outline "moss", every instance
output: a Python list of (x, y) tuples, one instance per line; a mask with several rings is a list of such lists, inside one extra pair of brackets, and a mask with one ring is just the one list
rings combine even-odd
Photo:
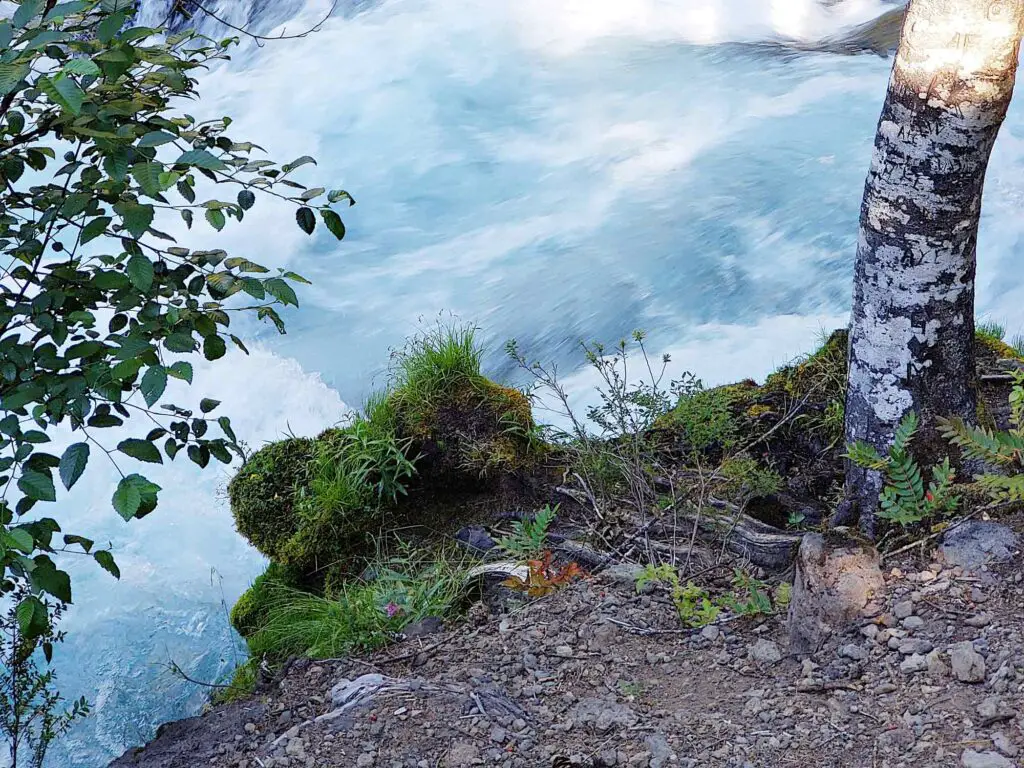
[(746, 409), (745, 414), (748, 418), (755, 420), (763, 416), (774, 413), (774, 409), (770, 406), (763, 404), (755, 404)]
[(238, 531), (261, 552), (272, 559), (278, 558), (284, 544), (298, 531), (299, 523), (295, 507), (297, 491), (307, 482), (309, 465), (314, 449), (314, 441), (303, 438), (290, 438), (269, 444), (250, 457), (229, 484), (228, 491), (231, 507)]
[(977, 344), (984, 349), (994, 354), (997, 359), (1003, 359), (1024, 360), (1024, 355), (1013, 346), (1005, 341), (998, 335), (985, 328), (979, 328), (975, 336)]
[(283, 565), (272, 562), (267, 568), (239, 598), (231, 610), (230, 619), (233, 626), (242, 637), (248, 637), (261, 627), (268, 615), (271, 586), (282, 584), (294, 584), (296, 580), (295, 575)]
[(481, 376), (460, 379), (445, 390), (432, 392), (429, 398), (418, 397), (419, 392), (400, 389), (393, 394), (393, 410), (399, 435), (410, 440), (415, 451), (422, 455), (419, 464), (422, 483), (428, 485), (459, 484), (519, 470), (528, 465), (536, 456), (537, 442), (534, 437), (536, 429), (529, 400), (521, 391), (495, 383)]
[(809, 394), (820, 397), (824, 401), (845, 399), (847, 368), (847, 347), (848, 335), (846, 330), (841, 329), (832, 332), (816, 351), (793, 364), (780, 369), (767, 378), (764, 388), (769, 391), (782, 392), (793, 397), (803, 398)]
[(211, 704), (216, 705), (225, 704), (246, 699), (253, 695), (256, 687), (257, 673), (257, 664), (255, 660), (250, 660), (236, 668), (231, 680), (227, 687), (218, 689), (211, 697)]

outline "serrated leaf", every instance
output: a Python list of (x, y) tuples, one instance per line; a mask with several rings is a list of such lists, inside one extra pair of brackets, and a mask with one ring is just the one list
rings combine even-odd
[(345, 236), (346, 232), (345, 226), (341, 218), (335, 211), (326, 208), (321, 210), (321, 216), (328, 229), (338, 240), (342, 240)]
[(62, 455), (58, 469), (62, 483), (66, 489), (70, 490), (83, 472), (87, 464), (90, 454), (90, 447), (85, 441), (69, 445)]
[(155, 197), (163, 192), (165, 188), (162, 184), (160, 178), (164, 171), (164, 167), (161, 163), (155, 162), (147, 162), (143, 163), (136, 163), (131, 168), (131, 175), (137, 182), (145, 194), (151, 197)]
[(30, 64), (0, 64), (0, 95), (6, 95), (14, 91), (17, 86), (30, 72)]
[(289, 284), (280, 278), (272, 278), (265, 281), (264, 284), (266, 291), (286, 305), (290, 305), (298, 306), (298, 301), (295, 292)]
[(249, 190), (243, 190), (238, 193), (237, 199), (239, 206), (244, 210), (250, 210), (254, 205), (256, 199), (254, 193)]
[(168, 369), (168, 373), (176, 378), (183, 380), (191, 384), (193, 379), (193, 369), (190, 363), (183, 361), (179, 361), (172, 364)]
[(74, 80), (62, 74), (51, 78), (44, 76), (37, 78), (36, 85), (51, 101), (72, 114), (76, 115), (80, 113), (86, 95)]
[(97, 563), (105, 570), (117, 579), (120, 579), (121, 574), (112, 554), (106, 550), (96, 551), (93, 556)]
[(204, 338), (203, 345), (203, 352), (206, 359), (212, 361), (223, 357), (226, 352), (226, 345), (222, 338), (217, 335), (211, 335)]
[(28, 25), (42, 10), (44, 6), (44, 0), (23, 0), (13, 15), (12, 22), (15, 28), (21, 29)]
[(123, 519), (127, 520), (131, 520), (135, 515), (141, 504), (141, 495), (138, 489), (128, 478), (123, 478), (119, 483), (112, 497), (112, 503), (114, 508)]
[(157, 365), (148, 368), (140, 383), (140, 388), (147, 406), (153, 406), (163, 394), (166, 388), (167, 382), (167, 371), (163, 366)]
[(207, 170), (214, 171), (225, 170), (228, 166), (221, 160), (206, 150), (191, 150), (183, 153), (177, 160), (175, 164), (184, 164)]
[(203, 414), (208, 413), (220, 405), (221, 401), (208, 398), (203, 398), (200, 403), (200, 409)]
[(30, 499), (52, 502), (56, 499), (53, 481), (50, 475), (27, 468), (22, 474), (17, 483), (18, 488)]
[(155, 147), (176, 141), (177, 137), (164, 131), (152, 131), (142, 136), (138, 142), (137, 146), (141, 148), (150, 147)]
[(31, 579), (33, 586), (52, 595), (64, 603), (72, 603), (72, 596), (70, 578), (67, 573), (56, 568), (50, 560), (44, 558), (41, 562), (37, 560), (37, 566), (31, 573)]
[(139, 290), (143, 292), (148, 292), (152, 286), (154, 278), (154, 267), (152, 262), (146, 257), (140, 254), (136, 254), (131, 257), (127, 263), (126, 270), (129, 278), (134, 286)]
[(29, 531), (23, 528), (13, 528), (5, 532), (10, 539), (10, 545), (27, 554), (31, 553), (34, 549), (35, 545), (33, 537)]
[(80, 235), (80, 244), (84, 245), (99, 236), (105, 233), (106, 229), (110, 224), (112, 219), (108, 217), (102, 216), (91, 219), (82, 229)]
[(65, 73), (86, 76), (97, 76), (101, 74), (101, 70), (92, 60), (85, 58), (75, 58), (65, 64), (62, 69)]
[(164, 341), (164, 344), (167, 349), (173, 352), (187, 353), (194, 351), (196, 347), (196, 343), (194, 339), (191, 335), (180, 332), (170, 334)]
[(209, 224), (218, 231), (222, 230), (226, 223), (226, 218), (223, 212), (217, 209), (208, 209), (206, 212), (205, 217)]
[(296, 211), (296, 221), (299, 227), (307, 234), (311, 234), (315, 231), (316, 221), (315, 216), (311, 208), (303, 206)]
[(46, 608), (39, 598), (31, 596), (24, 599), (15, 609), (15, 613), (19, 629), (23, 636), (30, 639), (37, 637), (45, 631), (49, 624)]
[(162, 457), (157, 447), (148, 441), (134, 438), (130, 438), (121, 441), (117, 446), (117, 450), (129, 456), (138, 460), (150, 463), (163, 463)]

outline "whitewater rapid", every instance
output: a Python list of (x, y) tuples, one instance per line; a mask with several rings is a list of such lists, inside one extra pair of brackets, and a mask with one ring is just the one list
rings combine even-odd
[[(302, 310), (287, 312), (288, 336), (251, 322), (240, 329), (254, 354), (197, 366), (194, 395), (221, 399), (239, 435), (254, 447), (288, 433), (311, 434), (342, 418), (383, 376), (388, 350), (416, 328), (417, 319), (448, 310), (480, 325), (491, 348), (486, 364), (498, 375), (512, 374), (500, 343), (515, 336), (531, 354), (575, 370), (578, 338), (614, 340), (638, 326), (649, 330), (653, 348), (672, 352), (676, 371), (689, 368), (710, 383), (763, 374), (811, 346), (819, 332), (846, 322), (859, 200), (890, 62), (874, 56), (767, 55), (743, 43), (826, 39), (891, 7), (871, 0), (821, 4), (800, 0), (386, 0), (343, 3), (319, 32), (302, 39), (243, 46), (230, 64), (204, 75), (196, 116), (232, 115), (234, 136), (254, 140), (282, 161), (308, 152), (321, 160), (303, 178), (348, 189), (359, 202), (345, 217), (350, 235), (339, 245), (329, 235), (307, 239), (291, 223), (288, 208), (262, 202), (241, 227), (176, 233), (195, 247), (221, 247), (272, 267), (292, 268), (315, 282), (300, 294)], [(181, 461), (152, 474), (164, 488), (158, 513), (125, 525), (108, 506), (114, 478), (95, 465), (60, 512), (81, 532), (111, 541), (125, 576), (117, 584), (95, 567), (75, 568), (76, 601), (66, 624), (70, 635), (57, 666), (65, 693), (90, 697), (96, 710), (52, 755), (52, 766), (92, 768), (151, 737), (158, 723), (197, 712), (207, 692), (174, 678), (164, 666), (174, 660), (195, 677), (211, 680), (227, 673), (242, 653), (225, 611), (264, 564), (236, 534), (222, 493), (229, 469), (201, 472)], [(979, 310), (1016, 330), (1024, 324), (1024, 289), (1016, 265), (1024, 220), (1024, 113), (1017, 102), (992, 157), (979, 250)], [(211, 7), (233, 25), (253, 23), (266, 34), (306, 29), (324, 16), (325, 2), (216, 0)], [(592, 378), (583, 370), (569, 376), (577, 400), (585, 401)], [(167, 4), (153, 0), (144, 7), (147, 19), (160, 18)]]

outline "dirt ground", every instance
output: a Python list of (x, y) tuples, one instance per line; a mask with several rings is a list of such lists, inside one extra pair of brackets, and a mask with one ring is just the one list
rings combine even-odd
[(114, 762), (115, 768), (172, 768), (205, 765), (221, 768), (322, 767), (431, 768), (485, 765), (512, 767), (604, 766), (770, 768), (778, 766), (847, 766), (851, 768), (1015, 768), (1024, 742), (1024, 588), (1019, 548), (1004, 564), (967, 569), (933, 561), (938, 553), (908, 554), (885, 564), (888, 598), (884, 612), (832, 639), (810, 659), (788, 654), (784, 615), (735, 619), (694, 631), (682, 629), (668, 596), (659, 590), (637, 595), (631, 566), (620, 565), (501, 616), (475, 604), (467, 623), (399, 643), (365, 659), (295, 662), (253, 701), (232, 704), (165, 728), (153, 743)]

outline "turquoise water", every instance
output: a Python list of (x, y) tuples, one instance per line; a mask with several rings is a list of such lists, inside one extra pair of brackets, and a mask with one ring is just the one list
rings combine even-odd
[[(305, 178), (347, 188), (360, 203), (345, 217), (350, 236), (339, 245), (329, 235), (306, 239), (291, 223), (289, 209), (261, 203), (241, 228), (183, 236), (190, 245), (214, 244), (271, 266), (288, 266), (313, 280), (283, 337), (258, 324), (243, 327), (253, 355), (197, 368), (195, 395), (221, 399), (239, 434), (254, 446), (288, 432), (310, 434), (337, 420), (381, 378), (389, 348), (444, 309), (479, 324), (492, 348), (487, 365), (499, 375), (511, 372), (499, 349), (509, 336), (570, 372), (580, 364), (573, 347), (580, 337), (614, 340), (635, 327), (647, 328), (654, 348), (673, 352), (674, 364), (712, 381), (762, 374), (810, 346), (819, 330), (845, 322), (859, 199), (890, 63), (877, 57), (774, 56), (745, 45), (784, 36), (814, 40), (877, 14), (881, 3), (849, 0), (827, 8), (798, 0), (519, 0), (389, 0), (345, 4), (317, 35), (241, 50), (230, 65), (206, 75), (198, 114), (234, 116), (237, 137), (255, 140), (283, 161), (308, 152), (321, 160)], [(172, 659), (198, 678), (213, 679), (231, 669), (239, 653), (224, 612), (264, 564), (234, 532), (222, 492), (229, 471), (200, 472), (178, 463), (153, 475), (164, 488), (158, 513), (126, 526), (108, 506), (114, 480), (98, 469), (82, 481), (61, 512), (78, 530), (111, 540), (125, 577), (116, 583), (95, 568), (80, 568), (59, 673), (66, 693), (92, 699), (96, 710), (53, 755), (53, 766), (97, 766), (150, 737), (160, 722), (196, 712), (206, 693), (170, 676), (165, 667)], [(1019, 268), (1024, 202), (1024, 107), (1013, 108), (992, 162), (980, 248), (979, 309), (1015, 329), (1024, 325), (1024, 297)], [(325, 4), (222, 2), (231, 21), (298, 31), (319, 18)], [(578, 398), (585, 398), (589, 379), (584, 371), (569, 378)]]

